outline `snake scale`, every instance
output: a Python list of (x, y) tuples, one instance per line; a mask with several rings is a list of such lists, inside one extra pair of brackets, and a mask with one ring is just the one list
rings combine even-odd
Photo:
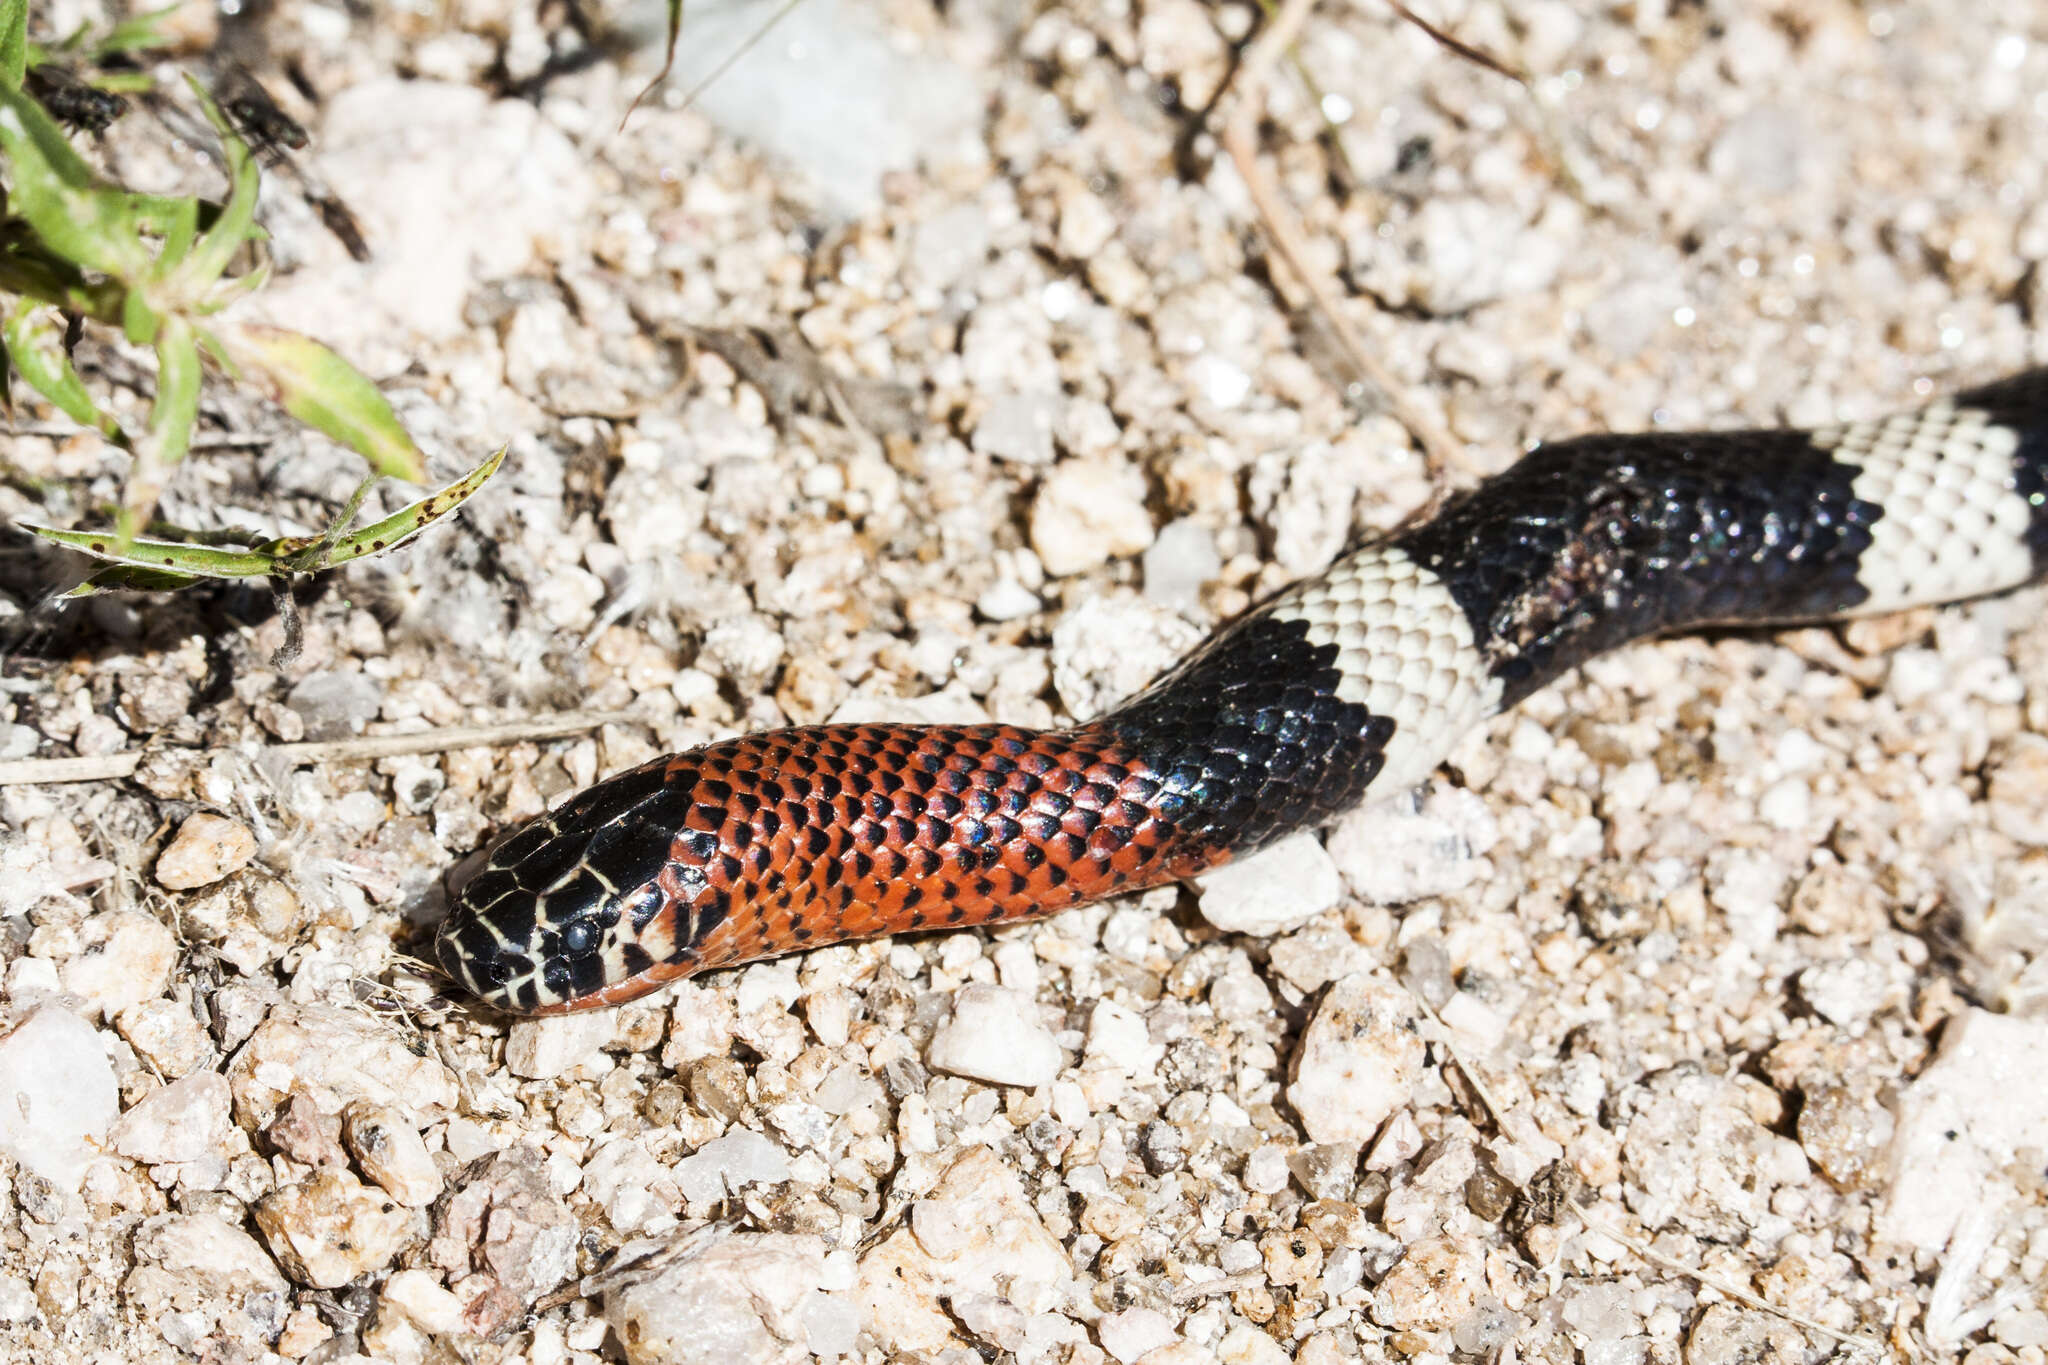
[(2048, 575), (2048, 370), (2035, 370), (1891, 418), (1824, 429), (1588, 436), (1544, 445), (1421, 521), (1360, 547), (1220, 630), (1180, 665), (1108, 716), (1066, 729), (1038, 731), (1006, 726), (822, 725), (747, 735), (656, 760), (603, 781), (499, 838), (458, 892), (434, 943), (440, 965), (475, 997), (509, 1012), (536, 1015), (621, 1003), (694, 973), (832, 943), (922, 929), (1015, 922), (1191, 875), (1427, 777), (1462, 733), (1595, 655), (1641, 637), (1703, 626), (1808, 622), (1999, 593)]

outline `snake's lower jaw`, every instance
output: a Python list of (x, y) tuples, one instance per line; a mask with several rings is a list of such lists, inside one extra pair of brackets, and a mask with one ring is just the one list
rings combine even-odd
[(525, 1017), (541, 1017), (567, 1014), (620, 1005), (645, 997), (675, 981), (694, 974), (700, 969), (692, 960), (660, 962), (641, 972), (608, 985), (593, 993), (531, 1008), (523, 1008), (492, 1001), (495, 1006), (507, 1012)]

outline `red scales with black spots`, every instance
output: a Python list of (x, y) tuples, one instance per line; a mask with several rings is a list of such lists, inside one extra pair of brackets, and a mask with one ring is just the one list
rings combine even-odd
[(1351, 803), (1375, 771), (1389, 725), (1335, 696), (1334, 648), (1307, 645), (1303, 625), (1254, 615), (1112, 717), (1063, 731), (1038, 732), (1004, 726), (849, 725), (796, 728), (732, 739), (619, 774), (505, 837), (465, 886), (435, 945), (443, 966), (473, 992), (518, 1013), (545, 1013), (623, 1002), (679, 977), (809, 947), (902, 932), (1007, 922), (1186, 877)]

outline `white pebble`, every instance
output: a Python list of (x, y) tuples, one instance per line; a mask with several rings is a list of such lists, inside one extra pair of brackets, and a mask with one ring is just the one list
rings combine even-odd
[(1152, 681), (1200, 642), (1204, 633), (1174, 611), (1124, 591), (1091, 598), (1064, 615), (1052, 630), (1051, 667), (1054, 690), (1071, 715), (1084, 720), (1099, 716)]
[(1103, 1348), (1114, 1359), (1127, 1365), (1152, 1351), (1180, 1340), (1171, 1323), (1163, 1314), (1143, 1307), (1132, 1307), (1119, 1312), (1103, 1315), (1098, 1324), (1098, 1338)]
[(1157, 603), (1183, 611), (1198, 604), (1202, 588), (1221, 573), (1222, 564), (1212, 531), (1204, 523), (1187, 517), (1168, 523), (1141, 557), (1145, 597)]
[(198, 1072), (155, 1090), (125, 1112), (114, 1126), (111, 1137), (115, 1150), (125, 1157), (149, 1165), (196, 1162), (219, 1155), (229, 1136), (231, 1095), (227, 1079), (217, 1072)]
[(1399, 800), (1370, 804), (1340, 819), (1329, 833), (1328, 851), (1352, 893), (1369, 905), (1396, 905), (1456, 891), (1474, 883), (1489, 867), (1482, 856), (1499, 840), (1498, 823), (1483, 799), (1466, 789), (1433, 785), (1418, 810)]
[(0, 1150), (28, 1170), (68, 1189), (75, 1189), (97, 1150), (97, 1139), (106, 1134), (119, 1112), (114, 1072), (96, 1031), (73, 1014), (54, 1005), (44, 1005), (0, 1041)]
[(176, 963), (178, 947), (172, 932), (153, 917), (136, 911), (113, 911), (94, 918), (84, 927), (88, 950), (66, 962), (63, 972), (64, 989), (86, 1001), (88, 1014), (110, 1017), (161, 994)]
[(171, 890), (192, 889), (214, 882), (248, 864), (257, 850), (255, 838), (245, 826), (215, 814), (200, 812), (187, 818), (157, 861), (155, 875), (159, 884)]
[(1141, 1076), (1149, 1074), (1164, 1052), (1163, 1046), (1152, 1043), (1145, 1017), (1111, 1000), (1098, 1000), (1090, 1015), (1084, 1059), (1089, 1066), (1112, 1068), (1130, 1075)]
[(1136, 554), (1151, 544), (1156, 533), (1146, 502), (1145, 479), (1129, 464), (1104, 460), (1068, 460), (1056, 466), (1043, 481), (1033, 503), (1030, 522), (1031, 543), (1049, 575), (1056, 577), (1087, 572), (1115, 558)]
[(613, 1040), (616, 1016), (608, 1011), (595, 1010), (517, 1020), (511, 1027), (506, 1045), (505, 1065), (512, 1074), (529, 1079), (552, 1079), (600, 1058), (602, 1047)]
[(715, 1365), (730, 1361), (781, 1361), (808, 1354), (805, 1308), (823, 1269), (818, 1238), (788, 1234), (731, 1232), (717, 1226), (692, 1244), (692, 1253), (676, 1258), (661, 1272), (627, 1284), (606, 1296), (605, 1313), (631, 1365)]
[(1407, 1105), (1425, 1061), (1418, 1010), (1410, 994), (1390, 981), (1360, 973), (1337, 981), (1321, 1001), (1298, 1046), (1288, 1097), (1315, 1142), (1362, 1144), (1371, 1139), (1389, 1116)]
[(991, 401), (975, 427), (972, 443), (976, 451), (1016, 464), (1047, 465), (1053, 461), (1053, 434), (1059, 398), (1052, 392), (1031, 391), (1005, 394)]
[(964, 986), (956, 996), (952, 1017), (934, 1032), (927, 1059), (936, 1070), (997, 1084), (1033, 1087), (1049, 1083), (1058, 1073), (1063, 1060), (1060, 1048), (1042, 1022), (1038, 1008), (1030, 999), (1001, 987), (977, 983)]
[(1300, 831), (1247, 858), (1231, 862), (1198, 878), (1200, 914), (1213, 926), (1224, 931), (1266, 936), (1286, 932), (1332, 909), (1343, 900), (1344, 882), (1337, 865), (1313, 831)]

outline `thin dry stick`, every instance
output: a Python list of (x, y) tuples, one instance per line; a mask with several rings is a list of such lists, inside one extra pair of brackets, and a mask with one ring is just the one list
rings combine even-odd
[(1716, 1275), (1663, 1254), (1596, 1218), (1588, 1210), (1580, 1210), (1580, 1216), (1590, 1230), (1619, 1244), (1646, 1262), (1696, 1281), (1750, 1308), (1776, 1316), (1849, 1347), (1883, 1353), (1885, 1347), (1877, 1339), (1864, 1335), (1841, 1332), (1783, 1306), (1772, 1303)]
[(1340, 311), (1340, 304), (1325, 279), (1307, 266), (1301, 236), (1293, 215), (1257, 158), (1257, 124), (1264, 108), (1264, 87), (1280, 57), (1295, 43), (1315, 0), (1285, 0), (1274, 20), (1256, 37), (1235, 77), (1236, 105), (1223, 126), (1221, 139), (1245, 185), (1275, 251), (1304, 289), (1354, 367), (1384, 395), (1394, 416), (1422, 447), (1434, 475), (1440, 476), (1456, 466), (1459, 447), (1442, 424), (1415, 401), (1394, 374), (1370, 352)]
[[(472, 747), (495, 746), (576, 733), (603, 725), (647, 719), (641, 713), (630, 711), (565, 713), (556, 717), (355, 738), (336, 741), (287, 743), (266, 746), (264, 752), (294, 764), (367, 760)], [(126, 778), (136, 771), (145, 755), (140, 750), (107, 755), (77, 758), (29, 759), (0, 763), (0, 785), (46, 784)], [(209, 754), (240, 752), (234, 749), (219, 748), (196, 751)]]

